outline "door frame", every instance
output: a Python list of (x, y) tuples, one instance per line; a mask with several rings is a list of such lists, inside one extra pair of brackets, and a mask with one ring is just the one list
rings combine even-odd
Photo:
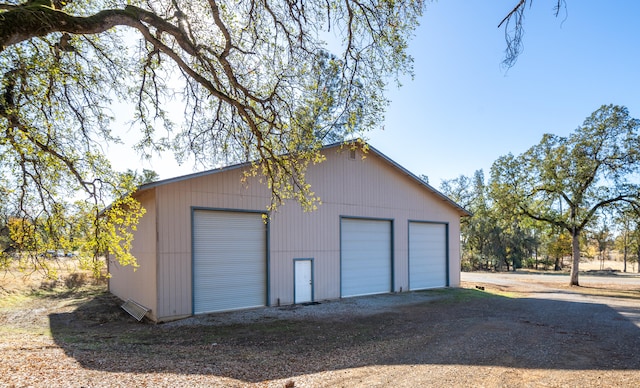
[(315, 302), (314, 289), (314, 258), (294, 258), (293, 261), (293, 300), (294, 304), (297, 304), (296, 297), (296, 267), (297, 263), (304, 262), (309, 262), (310, 268), (310, 277), (311, 297), (310, 301), (301, 302), (299, 303)]

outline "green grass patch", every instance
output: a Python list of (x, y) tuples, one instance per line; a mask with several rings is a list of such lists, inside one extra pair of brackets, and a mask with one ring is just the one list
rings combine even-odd
[(495, 290), (486, 290), (462, 288), (444, 288), (440, 289), (436, 289), (424, 291), (425, 292), (438, 297), (438, 301), (445, 303), (459, 303), (466, 302), (477, 299), (489, 298), (497, 296), (506, 296), (504, 295), (493, 292)]
[(506, 296), (501, 294), (495, 293), (491, 290), (469, 289), (459, 288), (454, 290), (457, 291), (451, 296), (455, 302), (467, 302), (471, 300), (480, 299), (491, 298), (497, 296)]
[(25, 305), (27, 303), (33, 298), (29, 295), (24, 293), (14, 292), (9, 292), (7, 293), (3, 293), (0, 298), (0, 309), (10, 309)]

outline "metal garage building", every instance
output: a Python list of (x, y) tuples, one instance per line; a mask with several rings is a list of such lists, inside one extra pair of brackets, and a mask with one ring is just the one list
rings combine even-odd
[(167, 321), (197, 314), (274, 305), (282, 305), (373, 294), (458, 286), (460, 277), (460, 217), (468, 215), (465, 210), (372, 147), (368, 148), (365, 159), (362, 149), (355, 151), (337, 144), (323, 148), (326, 161), (309, 167), (307, 179), (323, 203), (315, 212), (306, 213), (296, 203), (288, 203), (272, 215), (265, 212), (270, 200), (269, 190), (257, 181), (241, 182), (246, 165), (242, 164), (143, 185), (134, 195), (147, 210), (135, 233), (133, 252), (141, 266), (136, 270), (111, 263), (109, 286), (111, 292), (123, 299), (131, 299), (151, 309), (147, 316), (154, 321)]

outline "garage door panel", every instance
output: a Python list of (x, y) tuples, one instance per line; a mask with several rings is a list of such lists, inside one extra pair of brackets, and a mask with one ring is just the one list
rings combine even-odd
[(264, 306), (266, 302), (266, 233), (261, 214), (204, 210), (194, 212), (193, 271), (194, 314)]
[(354, 296), (391, 292), (391, 222), (384, 220), (342, 219), (341, 224), (341, 296)]
[(410, 277), (409, 281), (410, 289), (415, 290), (431, 288), (444, 287), (447, 285), (447, 250), (446, 246), (447, 238), (447, 229), (445, 224), (412, 222), (409, 225), (409, 273)]

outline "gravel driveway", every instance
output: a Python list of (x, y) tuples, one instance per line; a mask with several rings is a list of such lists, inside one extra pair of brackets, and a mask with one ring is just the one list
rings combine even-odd
[[(485, 284), (505, 290), (511, 289), (530, 298), (561, 301), (575, 303), (588, 303), (607, 306), (615, 312), (640, 328), (640, 275), (631, 273), (605, 273), (589, 275), (580, 275), (579, 279), (580, 287), (569, 287), (569, 275), (548, 273), (537, 274), (517, 272), (509, 273), (471, 272), (473, 273), (461, 273), (461, 280), (469, 284)], [(620, 290), (632, 290), (630, 295), (621, 295), (624, 297), (608, 297), (606, 292), (597, 292), (599, 290)], [(591, 290), (596, 290), (596, 292), (589, 292)], [(638, 298), (633, 297), (636, 293)]]
[(25, 306), (23, 311), (0, 312), (0, 386), (56, 387), (61, 386), (109, 387), (113, 386), (196, 387), (369, 387), (466, 386), (481, 387), (640, 386), (640, 278), (629, 277), (620, 284), (608, 277), (581, 278), (582, 288), (570, 288), (557, 276), (464, 273), (463, 290), (437, 290), (346, 299), (305, 306), (283, 307), (201, 316), (163, 325), (140, 324), (120, 311), (116, 302), (107, 295), (82, 299), (78, 296), (45, 300), (41, 305)]

